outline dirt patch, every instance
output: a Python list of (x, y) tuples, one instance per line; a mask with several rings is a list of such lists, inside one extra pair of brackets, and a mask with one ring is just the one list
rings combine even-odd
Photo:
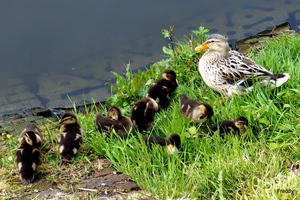
[[(13, 199), (55, 199), (125, 199), (151, 199), (147, 191), (141, 191), (139, 187), (132, 179), (129, 175), (123, 174), (110, 167), (111, 163), (106, 159), (102, 159), (94, 162), (94, 170), (87, 172), (82, 175), (83, 179), (75, 183), (69, 183), (69, 184), (65, 182), (61, 184), (58, 179), (52, 182), (45, 178), (45, 174), (38, 174), (34, 182), (30, 185), (24, 188), (20, 194), (15, 194)], [(63, 176), (74, 176), (70, 173)], [(12, 184), (21, 184), (20, 182), (16, 182)], [(80, 171), (81, 169), (77, 170)]]

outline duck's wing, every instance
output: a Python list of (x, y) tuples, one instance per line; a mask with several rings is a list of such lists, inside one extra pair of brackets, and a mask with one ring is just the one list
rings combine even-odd
[(257, 64), (249, 58), (235, 51), (230, 51), (229, 56), (225, 58), (220, 60), (218, 64), (219, 74), (227, 79), (231, 82), (238, 82), (241, 80), (252, 80), (252, 77), (256, 77), (259, 79), (272, 78), (273, 74), (261, 66)]

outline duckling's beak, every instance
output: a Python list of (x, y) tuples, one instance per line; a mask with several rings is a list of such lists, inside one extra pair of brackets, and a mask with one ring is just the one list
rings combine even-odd
[(198, 45), (195, 49), (195, 51), (199, 51), (210, 48), (206, 45), (206, 42), (205, 42), (199, 46)]
[(61, 120), (56, 126), (57, 130), (62, 124)]
[(25, 134), (24, 136), (22, 136), (23, 139), (27, 139), (26, 138)]
[(177, 148), (179, 152), (183, 152), (180, 144)]
[(113, 120), (117, 120), (117, 117), (115, 116), (112, 117)]

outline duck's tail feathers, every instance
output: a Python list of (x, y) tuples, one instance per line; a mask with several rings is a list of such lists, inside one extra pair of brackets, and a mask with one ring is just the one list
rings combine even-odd
[(290, 77), (291, 76), (287, 73), (283, 73), (285, 74), (274, 74), (275, 78), (276, 76), (275, 80), (271, 79), (270, 82), (271, 87), (278, 87), (285, 83)]
[[(285, 74), (274, 74), (272, 79), (267, 79), (260, 81), (260, 84), (264, 85), (262, 86), (273, 88), (278, 87), (284, 84), (290, 77), (291, 76), (287, 73), (283, 73)], [(237, 83), (241, 90), (244, 90), (248, 92), (253, 90), (253, 85), (251, 81), (242, 81), (238, 83)]]
[(278, 87), (284, 84), (290, 77), (291, 76), (287, 73), (283, 73), (285, 74), (273, 74), (272, 78), (270, 79), (266, 79), (259, 82), (263, 85), (263, 86), (273, 88)]
[(180, 95), (180, 105), (186, 101), (187, 99), (188, 101), (188, 99), (185, 93), (184, 93)]

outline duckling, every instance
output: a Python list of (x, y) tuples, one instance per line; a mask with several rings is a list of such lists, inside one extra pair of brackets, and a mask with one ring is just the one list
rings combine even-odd
[(82, 144), (83, 138), (83, 131), (74, 113), (70, 112), (65, 112), (61, 118), (60, 122), (57, 124), (57, 128), (58, 128), (62, 126), (62, 131), (58, 139), (59, 145), (60, 160), (70, 161), (78, 153), (80, 145)]
[(152, 146), (155, 144), (157, 144), (163, 147), (167, 148), (168, 154), (173, 154), (176, 150), (180, 152), (182, 152), (180, 136), (177, 134), (171, 134), (168, 139), (165, 138), (160, 136), (154, 135), (152, 135), (148, 137), (143, 137), (142, 139), (149, 148), (152, 149)]
[(240, 116), (234, 120), (224, 120), (210, 127), (208, 131), (205, 132), (208, 133), (212, 134), (217, 133), (222, 137), (224, 137), (225, 134), (230, 134), (228, 133), (232, 132), (235, 134), (239, 134), (237, 135), (244, 134), (246, 131), (246, 127), (244, 126), (248, 126), (248, 122), (247, 118), (243, 117), (244, 116)]
[(129, 132), (132, 127), (132, 123), (130, 118), (122, 115), (121, 111), (118, 107), (114, 106), (113, 106), (109, 108), (108, 113), (108, 118), (112, 119), (113, 120), (114, 128), (117, 134), (122, 137), (127, 137)]
[(154, 119), (153, 117), (155, 113), (158, 109), (158, 104), (153, 99), (149, 97), (146, 97), (136, 102), (133, 106), (131, 110), (130, 117), (133, 123), (134, 127), (136, 127), (137, 128), (139, 132), (147, 131), (151, 131), (153, 126), (152, 123)]
[(214, 114), (212, 107), (209, 104), (205, 103), (201, 103), (195, 100), (190, 99), (189, 100), (185, 94), (182, 94), (180, 97), (180, 107), (183, 114), (192, 121), (195, 122), (200, 123), (209, 118)]
[(20, 179), (24, 185), (27, 185), (31, 183), (34, 179), (35, 174), (39, 165), (40, 165), (41, 161), (41, 156), (42, 136), (39, 130), (36, 125), (32, 124), (28, 124), (23, 130), (20, 135), (18, 139), (19, 143), (19, 147), (16, 151), (15, 154), (18, 170), (20, 174)]
[(157, 104), (163, 108), (166, 107), (168, 99), (170, 98), (172, 93), (176, 90), (178, 86), (178, 82), (176, 78), (176, 73), (172, 70), (164, 70), (162, 74), (162, 78), (156, 81), (149, 89), (147, 95), (146, 93), (146, 97), (149, 97), (153, 99), (157, 102)]
[(101, 133), (105, 132), (103, 131), (108, 131), (108, 133), (111, 129), (114, 123), (114, 120), (112, 118), (104, 117), (102, 115), (99, 111), (96, 115), (96, 127), (99, 131)]

